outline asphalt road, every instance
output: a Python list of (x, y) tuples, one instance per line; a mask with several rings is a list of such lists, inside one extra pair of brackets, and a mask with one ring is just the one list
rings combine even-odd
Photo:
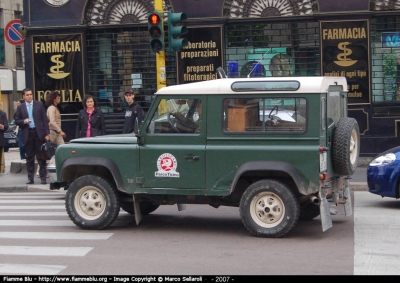
[(162, 206), (150, 215), (144, 217), (137, 226), (133, 216), (121, 211), (118, 218), (109, 229), (100, 231), (81, 230), (70, 221), (65, 211), (63, 192), (27, 192), (25, 193), (0, 193), (0, 239), (0, 274), (9, 274), (11, 270), (18, 274), (38, 272), (43, 275), (107, 275), (111, 274), (124, 275), (311, 275), (353, 275), (354, 242), (353, 217), (345, 217), (341, 211), (335, 216), (334, 227), (323, 233), (319, 219), (299, 222), (290, 234), (283, 238), (273, 239), (252, 237), (242, 224), (237, 208), (227, 207), (213, 208), (207, 205), (187, 205), (187, 210), (179, 211), (176, 206)]
[(119, 216), (109, 229), (99, 231), (81, 230), (72, 223), (65, 210), (63, 192), (42, 192), (0, 193), (0, 274), (15, 275), (31, 274), (52, 275), (252, 275), (398, 275), (400, 271), (400, 247), (397, 243), (400, 226), (400, 202), (393, 199), (384, 199), (365, 191), (352, 192), (355, 213), (347, 218), (341, 208), (333, 219), (333, 227), (322, 233), (319, 217), (311, 221), (301, 221), (286, 237), (275, 239), (256, 238), (250, 235), (242, 224), (237, 208), (223, 207), (216, 209), (206, 205), (188, 205), (186, 210), (179, 212), (176, 206), (162, 206), (153, 213), (147, 216), (136, 226), (133, 216), (121, 211)]
[(367, 171), (367, 167), (365, 166), (359, 166), (356, 170), (352, 177), (350, 181), (352, 183), (366, 183), (367, 181), (367, 177), (366, 173)]
[[(60, 275), (89, 274), (147, 275), (151, 274), (212, 275), (398, 275), (400, 271), (400, 246), (396, 245), (400, 227), (400, 202), (394, 199), (384, 198), (362, 190), (352, 192), (354, 213), (346, 218), (342, 209), (338, 207), (338, 215), (333, 216), (333, 227), (322, 233), (319, 217), (311, 221), (301, 221), (285, 238), (273, 239), (256, 238), (250, 235), (242, 224), (237, 208), (221, 207), (217, 209), (204, 205), (189, 205), (187, 210), (179, 212), (175, 206), (163, 206), (144, 218), (137, 227), (132, 216), (122, 211), (110, 229), (102, 231), (84, 231), (75, 226), (65, 212), (64, 191), (50, 191), (44, 186), (41, 190), (12, 193), (0, 193), (0, 274), (45, 274)], [(351, 184), (366, 184), (366, 166), (360, 166), (352, 177)], [(6, 165), (19, 158), (18, 150), (10, 150), (6, 155)], [(13, 175), (25, 180), (26, 174), (8, 174), (0, 174), (0, 182)]]

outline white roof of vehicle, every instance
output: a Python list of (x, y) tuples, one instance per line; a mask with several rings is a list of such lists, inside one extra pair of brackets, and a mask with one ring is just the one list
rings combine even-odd
[(253, 93), (263, 93), (267, 92), (284, 93), (290, 92), (299, 93), (327, 93), (329, 85), (343, 85), (343, 91), (347, 92), (347, 82), (345, 77), (334, 77), (312, 76), (307, 77), (270, 77), (248, 78), (227, 78), (212, 80), (170, 86), (159, 89), (155, 94), (217, 94), (238, 93), (236, 94), (244, 93), (244, 91), (233, 91), (231, 87), (234, 82), (250, 82), (254, 81), (263, 82), (273, 81), (277, 82), (282, 81), (297, 81), (301, 84), (298, 90), (283, 90), (279, 91), (275, 90), (259, 91), (250, 91)]

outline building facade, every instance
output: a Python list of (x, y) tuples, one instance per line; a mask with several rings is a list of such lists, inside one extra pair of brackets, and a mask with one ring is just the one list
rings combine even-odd
[[(186, 13), (189, 45), (177, 52), (169, 51), (166, 39), (166, 62), (165, 67), (166, 85), (173, 85), (217, 78), (216, 69), (221, 66), (230, 77), (273, 76), (346, 76), (349, 85), (348, 104), (348, 115), (357, 119), (360, 126), (362, 156), (373, 156), (400, 143), (400, 0), (219, 0), (163, 0), (163, 14), (165, 39), (168, 33), (167, 17), (169, 11)], [(73, 130), (76, 120), (76, 114), (80, 108), (83, 95), (89, 93), (97, 97), (100, 107), (112, 121), (118, 117), (124, 107), (123, 94), (126, 89), (133, 88), (142, 106), (148, 108), (157, 89), (157, 75), (155, 53), (150, 49), (147, 21), (147, 15), (154, 10), (154, 0), (23, 0), (23, 22), (27, 32), (25, 42), (26, 85), (34, 90), (35, 99), (43, 101), (48, 90), (57, 89), (62, 93), (61, 111), (64, 123), (68, 123)], [(109, 122), (108, 133), (119, 132), (115, 122)], [(70, 139), (74, 135), (72, 129), (68, 135)]]
[(16, 105), (15, 101), (21, 98), (21, 92), (25, 87), (24, 44), (13, 44), (19, 42), (11, 40), (11, 44), (6, 38), (9, 31), (9, 23), (16, 20), (20, 20), (23, 12), (23, 0), (2, 0), (0, 3), (0, 32), (2, 33), (4, 42), (4, 61), (0, 60), (0, 85), (2, 109), (6, 112), (10, 121), (12, 120)]

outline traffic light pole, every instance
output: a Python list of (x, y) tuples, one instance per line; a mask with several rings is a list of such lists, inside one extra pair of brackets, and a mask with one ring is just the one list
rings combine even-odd
[[(165, 51), (163, 50), (159, 50), (161, 51), (156, 52), (156, 63), (157, 83), (157, 90), (162, 88), (166, 86), (166, 76), (165, 55)], [(160, 13), (161, 14), (161, 18), (162, 26), (164, 26), (163, 13), (164, 13), (163, 8), (163, 0), (155, 0), (154, 3), (154, 10)], [(162, 30), (162, 34), (164, 34), (164, 27)]]

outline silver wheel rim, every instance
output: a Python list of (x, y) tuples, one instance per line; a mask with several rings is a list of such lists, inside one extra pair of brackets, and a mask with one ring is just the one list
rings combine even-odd
[(275, 194), (270, 192), (261, 192), (254, 197), (250, 205), (250, 212), (251, 216), (255, 223), (264, 228), (269, 228), (277, 226), (282, 220), (284, 216), (285, 212), (285, 207), (282, 199)]
[(103, 213), (105, 209), (106, 205), (106, 200), (103, 194), (100, 190), (95, 187), (91, 186), (86, 186), (81, 188), (75, 198), (74, 203), (77, 213), (83, 218), (89, 220), (94, 220), (100, 217)]
[(357, 165), (355, 164), (357, 159), (358, 151), (358, 137), (357, 132), (354, 128), (351, 134), (350, 143), (350, 149), (349, 147), (350, 153), (350, 161), (353, 166)]

